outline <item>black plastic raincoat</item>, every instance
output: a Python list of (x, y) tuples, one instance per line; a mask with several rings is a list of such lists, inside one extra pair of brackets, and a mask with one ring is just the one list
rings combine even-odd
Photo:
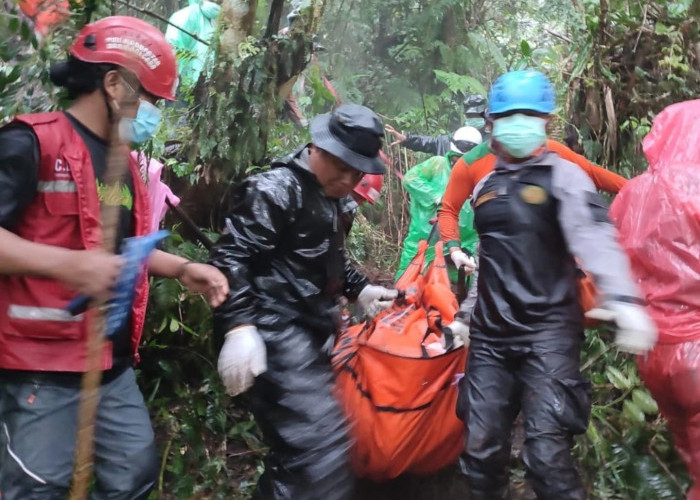
[(353, 482), (348, 456), (349, 444), (344, 417), (333, 395), (333, 378), (325, 345), (337, 327), (336, 300), (341, 294), (353, 300), (368, 283), (366, 278), (350, 265), (344, 250), (345, 235), (340, 219), (342, 208), (341, 201), (324, 196), (320, 185), (308, 168), (308, 148), (304, 148), (274, 163), (269, 171), (249, 177), (235, 194), (229, 234), (223, 235), (212, 251), (210, 262), (228, 275), (231, 290), (228, 301), (214, 312), (215, 328), (220, 334), (242, 324), (255, 324), (267, 347), (268, 371), (257, 377), (251, 392), (252, 411), (271, 449), (265, 460), (265, 472), (259, 482), (254, 499), (323, 500), (346, 499), (351, 495)]
[(438, 156), (445, 156), (450, 150), (451, 136), (446, 134), (435, 136), (413, 135), (415, 134), (406, 133), (406, 138), (400, 145), (414, 151), (423, 152)]

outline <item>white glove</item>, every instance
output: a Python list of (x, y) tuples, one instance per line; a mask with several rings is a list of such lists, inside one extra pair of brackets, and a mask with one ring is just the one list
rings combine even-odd
[(391, 305), (393, 300), (398, 296), (398, 290), (385, 288), (386, 287), (371, 285), (367, 285), (361, 291), (357, 299), (363, 309), (368, 317), (373, 317), (377, 315), (383, 310)]
[(229, 395), (235, 396), (244, 392), (252, 386), (255, 378), (267, 370), (266, 349), (264, 342), (255, 327), (251, 325), (244, 325), (233, 329), (226, 334), (225, 341), (218, 358), (218, 372)]
[(464, 252), (460, 250), (455, 250), (457, 251), (451, 252), (450, 257), (452, 261), (458, 269), (464, 267), (467, 275), (472, 274), (476, 269), (476, 262), (474, 258), (469, 256)]
[(617, 330), (615, 341), (620, 350), (635, 354), (642, 354), (653, 348), (657, 340), (658, 334), (657, 328), (642, 306), (636, 304), (612, 301), (606, 304), (603, 310), (593, 309), (586, 315), (595, 319), (610, 320), (616, 322)]
[(451, 323), (445, 326), (444, 329), (449, 329), (455, 338), (460, 338), (465, 347), (467, 347), (470, 345), (470, 334), (469, 327), (465, 324), (458, 320), (456, 320)]

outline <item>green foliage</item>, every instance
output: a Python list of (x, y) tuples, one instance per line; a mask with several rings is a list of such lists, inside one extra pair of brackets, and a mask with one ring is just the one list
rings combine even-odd
[[(216, 369), (217, 352), (211, 329), (211, 312), (203, 297), (189, 294), (177, 280), (153, 279), (138, 379), (150, 411), (162, 455), (159, 485), (152, 498), (167, 499), (193, 498), (224, 499), (247, 498), (259, 472), (260, 462), (264, 449), (252, 418), (241, 404), (234, 404), (225, 394)], [(206, 260), (206, 250), (174, 233), (166, 243), (166, 250), (197, 261)]]
[(589, 426), (585, 435), (577, 440), (576, 453), (580, 461), (586, 481), (590, 483), (594, 498), (602, 500), (614, 499), (645, 498), (682, 500), (688, 484), (688, 478), (683, 465), (673, 448), (665, 422), (659, 415), (658, 406), (640, 380), (633, 358), (617, 353), (611, 346), (607, 334), (598, 330), (592, 330), (587, 332), (582, 362), (585, 374), (590, 377), (593, 387), (593, 404)]
[[(431, 134), (451, 132), (463, 124), (462, 102), (466, 94), (474, 92), (486, 94), (491, 82), (505, 71), (525, 67), (536, 67), (550, 74), (555, 82), (563, 85), (561, 74), (563, 46), (561, 38), (549, 32), (567, 32), (573, 8), (569, 1), (531, 2), (517, 0), (488, 2), (447, 0), (413, 2), (368, 0), (362, 2), (362, 9), (354, 8), (356, 2), (351, 0), (329, 0), (326, 20), (320, 33), (329, 51), (320, 56), (322, 66), (345, 99), (366, 104), (378, 111), (394, 126), (411, 132)], [(547, 32), (541, 29), (541, 23), (548, 26)]]
[(585, 151), (589, 158), (605, 163), (627, 176), (637, 175), (646, 168), (646, 163), (641, 152), (640, 139), (646, 134), (655, 115), (670, 103), (695, 98), (700, 81), (700, 64), (697, 44), (700, 40), (700, 28), (696, 20), (700, 12), (700, 3), (688, 0), (663, 2), (638, 2), (630, 0), (616, 0), (606, 2), (584, 1), (580, 14), (582, 19), (581, 28), (572, 30), (570, 86), (570, 119), (580, 131)]
[[(364, 214), (359, 213), (354, 223), (346, 245), (349, 257), (356, 263), (372, 272), (383, 272), (391, 276), (398, 266), (399, 248), (394, 244), (390, 243), (378, 224), (371, 223)], [(375, 210), (382, 210), (381, 204)]]
[[(462, 100), (470, 92), (485, 93), (493, 80), (506, 70), (534, 67), (546, 71), (558, 88), (560, 114), (577, 127), (587, 157), (609, 164), (628, 177), (646, 166), (638, 146), (658, 111), (672, 102), (695, 97), (700, 83), (698, 55), (700, 3), (689, 0), (639, 2), (631, 0), (493, 0), (328, 0), (320, 34), (326, 49), (295, 84), (298, 101), (307, 119), (330, 108), (335, 100), (323, 83), (323, 75), (330, 79), (344, 101), (368, 104), (399, 129), (430, 134), (450, 132), (463, 123)], [(177, 281), (156, 279), (153, 283), (139, 375), (163, 455), (157, 498), (245, 498), (260, 471), (263, 446), (243, 397), (233, 401), (225, 395), (218, 376), (210, 310), (202, 298), (188, 294)], [(164, 106), (164, 125), (145, 148), (147, 155), (160, 159), (174, 142), (185, 143), (187, 153), (169, 154), (165, 163), (183, 185), (210, 182), (197, 220), (211, 221), (227, 185), (267, 167), (271, 158), (283, 156), (310, 137), (283, 117), (279, 86), (290, 82), (308, 66), (314, 20), (288, 36), (261, 37), (272, 1), (259, 1), (252, 26), (233, 47), (215, 43), (216, 60), (194, 88), (181, 88), (179, 104)], [(610, 350), (600, 331), (587, 332), (583, 365), (594, 386), (594, 404), (588, 432), (577, 441), (576, 451), (586, 481), (596, 499), (660, 498), (680, 499), (688, 479), (653, 399), (642, 385), (632, 359)], [(50, 61), (61, 60), (80, 25), (112, 11), (142, 17), (146, 14), (117, 2), (87, 0), (72, 3), (74, 16), (40, 41), (14, 5), (0, 19), (0, 117), (4, 120), (17, 113), (53, 109), (60, 97), (47, 78)], [(423, 158), (394, 148), (387, 152), (392, 162), (379, 203), (363, 207), (348, 241), (349, 255), (376, 277), (393, 275), (407, 224), (406, 199), (398, 176)], [(206, 259), (205, 249), (174, 234), (165, 248), (198, 261)], [(137, 5), (167, 18), (170, 12), (165, 2), (145, 1)], [(163, 30), (163, 22), (147, 17)]]
[(19, 7), (14, 6), (0, 18), (0, 124), (10, 117), (20, 113), (36, 110), (49, 110), (52, 104), (50, 97), (47, 97), (48, 77), (48, 67), (52, 46), (47, 42), (40, 43), (29, 23), (19, 12)]
[(226, 36), (226, 30), (234, 29), (223, 23), (221, 29), (222, 35), (217, 37), (212, 47), (215, 54), (215, 62), (209, 73), (211, 77), (207, 79), (200, 78), (194, 92), (195, 105), (189, 117), (191, 130), (186, 139), (190, 153), (190, 159), (199, 158), (211, 171), (229, 181), (236, 181), (245, 177), (249, 165), (260, 164), (266, 158), (269, 132), (281, 110), (282, 103), (278, 96), (278, 86), (294, 78), (304, 69), (311, 46), (310, 34), (293, 29), (289, 35), (258, 39), (248, 36), (235, 46), (231, 45), (231, 36)]

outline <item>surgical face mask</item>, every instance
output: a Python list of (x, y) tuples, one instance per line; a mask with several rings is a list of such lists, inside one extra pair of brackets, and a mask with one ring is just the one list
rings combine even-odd
[(547, 119), (540, 117), (530, 116), (518, 113), (509, 116), (496, 119), (493, 122), (493, 127), (492, 136), (505, 152), (511, 156), (518, 159), (530, 157), (535, 151), (546, 143), (546, 127)]
[(147, 101), (141, 100), (138, 108), (136, 117), (132, 119), (122, 117), (119, 126), (119, 130), (120, 138), (126, 143), (140, 144), (148, 140), (153, 137), (160, 123), (162, 117), (162, 113), (159, 108)]
[(467, 118), (465, 122), (465, 126), (470, 126), (475, 128), (479, 130), (483, 129), (485, 125), (485, 119), (480, 117), (475, 117), (477, 118)]

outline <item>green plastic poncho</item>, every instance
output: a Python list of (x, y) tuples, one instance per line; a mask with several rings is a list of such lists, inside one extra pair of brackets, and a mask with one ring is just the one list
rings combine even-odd
[[(432, 227), (430, 221), (437, 216), (438, 207), (446, 188), (452, 167), (448, 156), (434, 156), (408, 170), (404, 176), (403, 185), (410, 196), (410, 222), (408, 232), (403, 244), (403, 248), (397, 273), (397, 278), (402, 274), (417, 252), (419, 241), (429, 238)], [(473, 226), (473, 212), (469, 203), (465, 203), (460, 212), (459, 223), (462, 247), (474, 252), (478, 236)], [(426, 264), (434, 259), (434, 251), (431, 247), (426, 254)], [(456, 272), (450, 274), (451, 280), (456, 281)]]
[[(185, 86), (191, 86), (196, 82), (208, 59), (212, 53), (209, 46), (196, 40), (175, 27), (169, 25), (166, 31), (165, 36), (169, 43), (176, 49), (180, 79)], [(169, 22), (195, 35), (202, 40), (209, 42), (216, 28), (217, 21), (221, 8), (218, 4), (205, 0), (189, 0), (189, 6), (177, 11), (169, 18)]]

